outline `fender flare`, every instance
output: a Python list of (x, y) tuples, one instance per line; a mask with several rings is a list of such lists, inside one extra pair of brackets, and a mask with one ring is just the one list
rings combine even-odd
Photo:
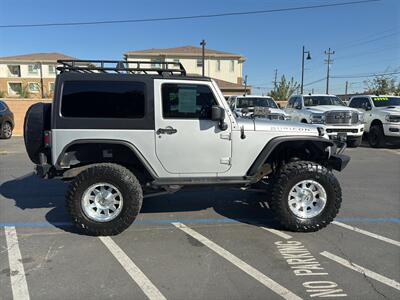
[(294, 142), (299, 141), (303, 142), (308, 141), (306, 142), (311, 142), (316, 145), (323, 151), (326, 147), (330, 146), (334, 147), (335, 146), (334, 142), (321, 137), (313, 136), (285, 136), (283, 137), (277, 137), (270, 140), (264, 147), (247, 172), (247, 176), (254, 176), (261, 168), (271, 154), (277, 147), (283, 143), (288, 142)]
[(68, 148), (74, 145), (83, 144), (108, 144), (121, 145), (126, 147), (130, 149), (140, 161), (149, 173), (154, 179), (158, 178), (157, 174), (149, 163), (140, 151), (131, 143), (123, 140), (111, 139), (79, 139), (71, 142), (64, 146), (63, 150), (60, 153), (56, 161), (55, 166), (56, 170), (62, 170), (61, 163), (63, 159)]

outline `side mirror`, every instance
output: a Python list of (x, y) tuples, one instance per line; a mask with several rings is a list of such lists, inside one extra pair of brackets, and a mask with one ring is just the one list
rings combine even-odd
[(214, 121), (218, 121), (219, 128), (223, 131), (227, 129), (228, 127), (228, 125), (224, 122), (225, 116), (225, 111), (222, 107), (215, 105), (212, 106), (211, 119)]
[(212, 106), (212, 110), (211, 119), (214, 121), (223, 121), (225, 117), (225, 111), (222, 107), (215, 105)]

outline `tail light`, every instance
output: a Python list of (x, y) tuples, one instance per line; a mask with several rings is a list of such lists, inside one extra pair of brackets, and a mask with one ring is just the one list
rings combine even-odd
[(45, 149), (46, 148), (50, 148), (51, 146), (51, 131), (44, 131), (43, 141)]

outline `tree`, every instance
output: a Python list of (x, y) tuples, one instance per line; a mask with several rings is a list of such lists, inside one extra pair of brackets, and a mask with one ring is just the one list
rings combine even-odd
[(367, 87), (367, 92), (370, 94), (380, 95), (389, 94), (400, 95), (400, 82), (396, 83), (396, 77), (392, 75), (379, 75), (381, 76), (376, 76), (372, 79), (371, 79), (364, 81), (364, 83)]
[(286, 101), (299, 87), (299, 83), (295, 82), (293, 76), (288, 82), (284, 74), (281, 78), (280, 80), (276, 85), (276, 86), (273, 90), (268, 93), (268, 95), (275, 99), (277, 101)]

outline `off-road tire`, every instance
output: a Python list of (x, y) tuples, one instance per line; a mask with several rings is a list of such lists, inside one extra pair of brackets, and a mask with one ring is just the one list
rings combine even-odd
[(12, 136), (12, 125), (11, 123), (6, 121), (1, 125), (0, 132), (0, 138), (3, 139), (10, 139)]
[(370, 146), (374, 148), (380, 148), (385, 146), (385, 137), (383, 129), (381, 125), (373, 125), (370, 129), (369, 133), (368, 134), (368, 141)]
[[(324, 167), (316, 163), (308, 161), (299, 161), (285, 164), (278, 173), (275, 182), (272, 193), (272, 201), (270, 201), (270, 207), (278, 223), (286, 230), (298, 232), (312, 232), (317, 231), (323, 228), (333, 221), (339, 210), (342, 199), (341, 189), (338, 181), (331, 171)], [(288, 195), (293, 186), (301, 180), (313, 180), (322, 185), (325, 190), (327, 195), (327, 199), (325, 207), (317, 216), (310, 218), (301, 218), (297, 216), (290, 210), (288, 202)]]
[(358, 138), (352, 139), (347, 141), (347, 146), (350, 148), (356, 148), (360, 146), (362, 142), (362, 136), (360, 137), (356, 137)]
[[(119, 234), (130, 226), (136, 218), (141, 208), (143, 197), (142, 187), (136, 177), (127, 169), (119, 165), (108, 163), (96, 165), (87, 169), (79, 174), (71, 184), (66, 194), (66, 206), (74, 224), (88, 234), (98, 236), (106, 236)], [(101, 182), (105, 182), (113, 185), (119, 189), (123, 197), (123, 203), (122, 210), (116, 218), (107, 222), (97, 222), (89, 218), (84, 212), (82, 207), (81, 200), (86, 189), (92, 185)]]

